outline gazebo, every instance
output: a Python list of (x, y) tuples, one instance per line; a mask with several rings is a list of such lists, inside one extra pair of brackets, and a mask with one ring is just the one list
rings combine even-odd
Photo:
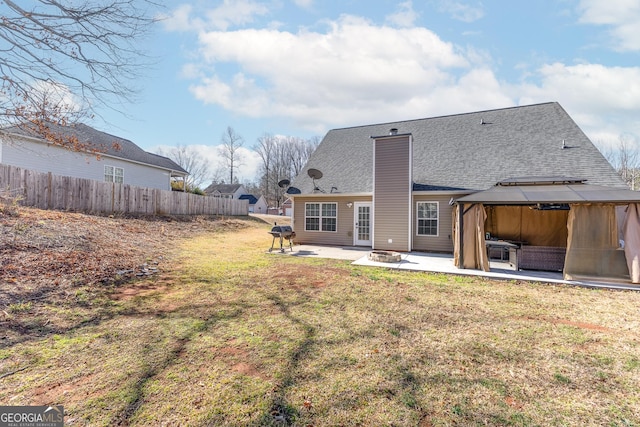
[(626, 189), (587, 184), (583, 179), (558, 176), (514, 178), (501, 181), (489, 189), (461, 197), (453, 201), (458, 206), (454, 211), (453, 231), (454, 239), (454, 261), (457, 267), (489, 270), (488, 246), (496, 241), (513, 248), (516, 268), (547, 269), (556, 269), (559, 261), (566, 281), (581, 278), (602, 278), (640, 283), (640, 193)]

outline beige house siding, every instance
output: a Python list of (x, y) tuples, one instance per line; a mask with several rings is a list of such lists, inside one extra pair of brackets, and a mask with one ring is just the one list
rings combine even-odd
[(375, 139), (374, 158), (374, 201), (373, 208), (374, 216), (373, 249), (405, 251), (410, 250), (410, 234), (411, 226), (410, 222), (411, 180), (411, 135), (399, 135), (395, 137), (383, 137)]
[[(295, 242), (299, 244), (305, 244), (310, 243), (343, 246), (352, 246), (354, 242), (353, 232), (354, 228), (354, 210), (353, 203), (358, 202), (371, 202), (371, 196), (352, 196), (344, 195), (331, 194), (324, 196), (314, 196), (310, 197), (300, 196), (295, 196), (294, 201), (294, 210), (292, 220), (292, 227), (296, 234)], [(306, 203), (337, 203), (337, 232), (317, 231), (305, 231), (305, 207)], [(351, 208), (346, 204), (351, 203)]]
[[(418, 194), (413, 196), (412, 211), (412, 222), (413, 250), (420, 251), (453, 253), (452, 226), (452, 214), (454, 207), (448, 204), (452, 197), (456, 198), (463, 196), (459, 193), (452, 194)], [(417, 203), (423, 201), (434, 202), (438, 202), (438, 236), (430, 236), (418, 235), (417, 225), (418, 221), (417, 216)]]

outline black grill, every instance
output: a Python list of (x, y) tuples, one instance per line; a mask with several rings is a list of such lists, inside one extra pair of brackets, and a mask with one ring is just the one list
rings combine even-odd
[(268, 232), (273, 236), (272, 245), (268, 252), (271, 252), (274, 248), (276, 239), (279, 239), (280, 243), (280, 252), (285, 252), (283, 245), (284, 240), (288, 240), (290, 249), (292, 251), (293, 240), (295, 237), (295, 233), (291, 226), (283, 225), (276, 225)]

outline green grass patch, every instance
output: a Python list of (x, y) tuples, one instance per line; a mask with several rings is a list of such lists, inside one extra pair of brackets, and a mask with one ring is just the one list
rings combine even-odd
[(41, 335), (0, 348), (0, 389), (0, 401), (17, 405), (64, 404), (66, 415), (79, 425), (195, 425), (256, 426), (417, 425), (499, 425), (503, 426), (572, 425), (640, 425), (638, 334), (627, 319), (636, 319), (640, 295), (627, 292), (597, 292), (576, 288), (351, 266), (348, 262), (267, 254), (269, 227), (252, 223), (246, 228), (229, 233), (207, 233), (183, 242), (178, 257), (171, 260), (173, 268), (151, 279), (124, 284), (106, 294), (85, 287), (69, 297), (75, 301), (55, 313), (68, 319), (68, 327), (47, 331), (46, 319), (40, 319)]
[(17, 313), (29, 312), (32, 308), (33, 304), (29, 301), (30, 302), (21, 302), (10, 304), (8, 306), (8, 312), (16, 314)]

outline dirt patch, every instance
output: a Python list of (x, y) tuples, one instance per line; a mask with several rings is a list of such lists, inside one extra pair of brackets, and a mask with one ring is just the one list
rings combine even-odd
[(225, 347), (215, 350), (217, 357), (223, 360), (229, 366), (231, 371), (247, 376), (259, 378), (265, 380), (269, 379), (266, 375), (260, 371), (256, 365), (249, 362), (250, 354), (246, 349), (232, 345), (230, 345)]
[(259, 372), (256, 367), (248, 363), (244, 362), (239, 362), (231, 367), (232, 371), (239, 373), (243, 375), (265, 379), (267, 378)]
[(546, 319), (555, 324), (562, 324), (576, 327), (581, 329), (585, 329), (604, 332), (615, 332), (612, 329), (602, 326), (589, 323), (572, 321), (563, 319)]
[(604, 332), (614, 332), (614, 330), (603, 326), (584, 322), (581, 322), (564, 319), (555, 319), (540, 317), (542, 318), (527, 317), (521, 318), (525, 320), (542, 321), (547, 322), (555, 324), (560, 324), (577, 327), (577, 328), (590, 330)]
[(50, 405), (60, 403), (64, 397), (64, 401), (69, 403), (81, 401), (95, 397), (100, 393), (94, 392), (89, 395), (86, 390), (91, 389), (91, 385), (95, 380), (95, 374), (90, 374), (77, 379), (68, 383), (61, 383), (39, 387), (34, 390), (32, 398), (33, 404), (38, 405)]
[(514, 398), (509, 396), (506, 396), (504, 399), (505, 403), (511, 407), (514, 408), (518, 409), (522, 409), (523, 405), (523, 404)]

